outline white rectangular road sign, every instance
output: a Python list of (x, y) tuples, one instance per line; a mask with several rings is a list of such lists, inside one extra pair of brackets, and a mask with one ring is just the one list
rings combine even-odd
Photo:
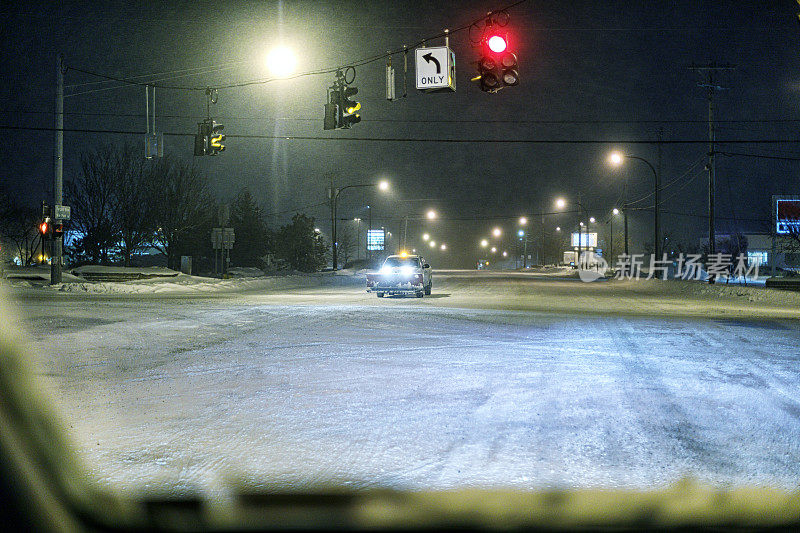
[(455, 91), (455, 74), (454, 55), (449, 47), (435, 47), (419, 48), (415, 49), (416, 84), (416, 88), (422, 90), (427, 90), (434, 89)]
[(54, 214), (54, 218), (57, 220), (62, 220), (66, 221), (71, 219), (71, 207), (62, 205), (55, 205)]

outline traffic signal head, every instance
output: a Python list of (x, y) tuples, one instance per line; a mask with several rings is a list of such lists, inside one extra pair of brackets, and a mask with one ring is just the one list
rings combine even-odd
[(329, 94), (329, 102), (324, 105), (324, 130), (332, 130), (338, 128), (340, 124), (339, 112), (340, 108), (341, 93), (337, 90), (333, 89)]
[(479, 76), (475, 79), (480, 80), (480, 89), (486, 92), (496, 92), (504, 87), (517, 85), (519, 81), (517, 58), (515, 54), (509, 50), (509, 40), (507, 34), (503, 32), (491, 31), (485, 34), (482, 45), (481, 57), (478, 62)]
[(210, 123), (209, 146), (208, 155), (214, 155), (225, 150), (225, 145), (222, 143), (226, 140), (226, 135), (222, 134), (220, 130), (224, 129), (224, 125), (218, 124), (214, 120)]
[(45, 217), (39, 225), (38, 230), (41, 236), (45, 238), (49, 238), (52, 233), (52, 226), (50, 217)]
[(350, 99), (350, 97), (355, 95), (359, 90), (355, 87), (344, 87), (341, 92), (341, 110), (341, 122), (340, 127), (344, 128), (348, 128), (361, 121), (361, 117), (357, 113), (361, 108), (361, 103)]
[(194, 156), (203, 156), (208, 154), (209, 144), (209, 140), (211, 125), (209, 122), (205, 121), (201, 123), (198, 123), (198, 132), (195, 136)]

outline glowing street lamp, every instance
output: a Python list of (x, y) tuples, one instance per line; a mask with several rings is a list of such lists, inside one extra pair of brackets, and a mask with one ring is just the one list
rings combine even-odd
[(615, 215), (619, 215), (620, 213), (619, 209), (618, 208), (614, 208), (612, 211), (612, 214)]
[(278, 46), (269, 52), (266, 59), (266, 64), (272, 75), (281, 78), (288, 76), (294, 72), (297, 65), (297, 58), (292, 50), (285, 46)]
[(424, 241), (428, 241), (430, 238), (429, 234), (428, 233), (424, 233), (422, 236), (422, 238)]
[(493, 236), (495, 237), (499, 237), (502, 235), (502, 231), (501, 228), (497, 227), (495, 227), (492, 232)]
[(446, 244), (442, 243), (444, 244), (441, 244), (440, 249), (443, 251), (445, 251), (447, 248)]
[(559, 209), (563, 209), (566, 205), (566, 201), (562, 198), (558, 198), (555, 202), (556, 207)]
[(433, 220), (437, 218), (437, 214), (434, 210), (430, 210), (426, 213), (426, 217), (430, 220)]
[(481, 247), (485, 247), (484, 248), (488, 246), (488, 241), (485, 239), (484, 239), (480, 241), (480, 243)]
[(520, 237), (524, 237), (525, 233), (524, 230), (519, 230), (518, 232), (518, 236)]
[(383, 180), (378, 183), (378, 188), (382, 191), (387, 191), (389, 188), (389, 182), (385, 180)]
[(507, 251), (503, 251), (502, 253), (503, 257), (507, 257), (508, 255)]
[(496, 247), (492, 247), (491, 250), (492, 253), (496, 253), (497, 249)]
[(431, 248), (435, 248), (436, 246), (436, 245), (435, 241), (431, 240), (430, 243), (429, 242)]
[[(615, 166), (619, 166), (623, 163), (625, 159), (632, 159), (640, 161), (646, 164), (652, 173), (654, 181), (654, 207), (653, 211), (654, 215), (653, 227), (654, 231), (654, 249), (656, 258), (661, 259), (660, 219), (660, 178), (654, 166), (647, 160), (641, 157), (622, 153), (617, 150), (609, 154), (608, 160), (611, 165)], [(714, 243), (713, 216), (709, 216), (709, 239), (710, 253), (714, 252)], [(627, 252), (628, 239), (626, 232), (625, 243)], [(625, 226), (627, 231), (627, 218)], [(627, 210), (624, 214), (627, 216)]]
[(557, 228), (556, 226), (556, 231), (559, 232), (561, 231), (561, 229), (559, 225)]
[(594, 224), (596, 221), (595, 217), (590, 217), (589, 220), (590, 223)]
[(528, 221), (526, 217), (522, 216), (524, 217), (520, 217), (519, 222), (520, 225), (526, 225)]

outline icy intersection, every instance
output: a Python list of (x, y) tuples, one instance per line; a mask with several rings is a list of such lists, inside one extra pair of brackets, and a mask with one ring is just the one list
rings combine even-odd
[[(793, 489), (800, 480), (800, 330), (796, 319), (749, 320), (720, 318), (625, 316), (611, 313), (575, 314), (460, 306), (464, 290), (491, 294), (491, 285), (440, 278), (432, 299), (374, 299), (359, 286), (306, 287), (274, 294), (242, 294), (216, 298), (84, 298), (30, 299), (19, 302), (24, 322), (29, 329), (37, 371), (64, 411), (65, 422), (93, 475), (120, 488), (131, 490), (170, 482), (174, 487), (211, 485), (219, 477), (235, 476), (265, 487), (300, 489), (324, 486), (422, 488), (659, 487), (687, 475), (714, 485), (771, 485)], [(593, 290), (577, 282), (544, 281), (540, 291)]]

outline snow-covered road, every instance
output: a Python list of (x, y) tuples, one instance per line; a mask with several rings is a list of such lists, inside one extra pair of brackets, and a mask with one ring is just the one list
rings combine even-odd
[[(770, 319), (782, 306), (765, 303), (752, 321), (743, 317), (759, 296), (720, 297), (703, 313), (702, 299), (678, 290), (657, 298), (644, 288), (620, 296), (602, 285), (560, 280), (546, 281), (470, 273), (439, 276), (432, 299), (376, 299), (354, 283), (323, 284), (265, 293), (246, 292), (210, 298), (37, 295), (19, 301), (38, 369), (64, 410), (69, 429), (94, 475), (127, 489), (159, 485), (167, 478), (177, 486), (211, 484), (218, 475), (244, 477), (248, 484), (297, 488), (325, 485), (409, 488), (587, 486), (654, 487), (688, 475), (713, 484), (764, 484), (795, 488), (800, 480), (800, 323), (791, 314)], [(562, 312), (576, 302), (590, 303), (579, 315)], [(679, 313), (681, 302), (693, 310)]]

